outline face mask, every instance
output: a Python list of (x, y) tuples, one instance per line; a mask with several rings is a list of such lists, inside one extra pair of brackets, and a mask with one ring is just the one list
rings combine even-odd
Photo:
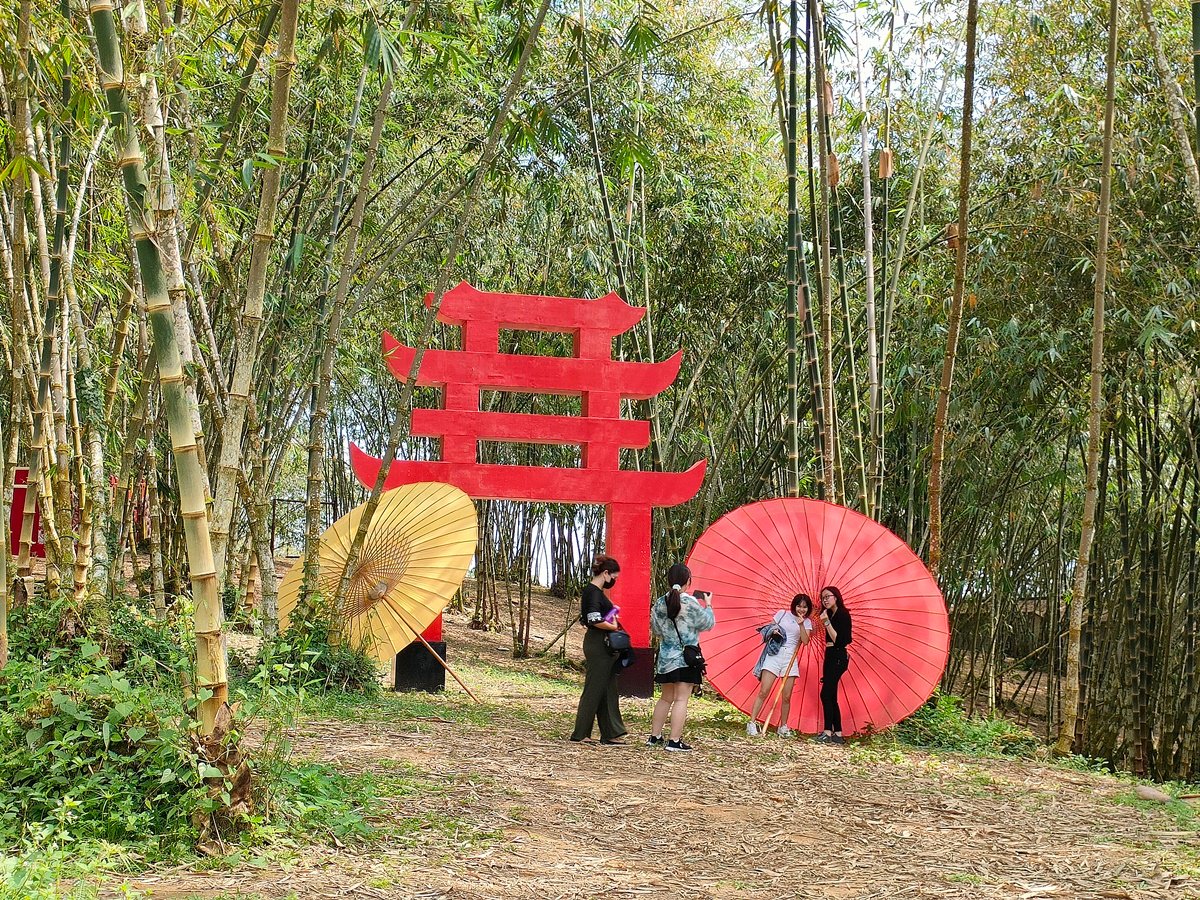
[(610, 588), (614, 586), (617, 582), (617, 578), (614, 574), (609, 580), (607, 586)]

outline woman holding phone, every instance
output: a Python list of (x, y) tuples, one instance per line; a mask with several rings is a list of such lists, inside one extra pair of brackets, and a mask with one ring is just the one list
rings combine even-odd
[(684, 647), (699, 645), (699, 634), (715, 626), (715, 617), (709, 602), (712, 593), (700, 592), (691, 593), (691, 571), (685, 564), (678, 563), (671, 566), (667, 573), (670, 592), (654, 601), (651, 610), (651, 630), (660, 640), (654, 681), (661, 686), (661, 695), (653, 710), (652, 729), (648, 744), (652, 746), (664, 745), (663, 730), (669, 717), (670, 731), (664, 747), (667, 751), (684, 752), (694, 749), (682, 740), (688, 701), (696, 687), (701, 683), (703, 672), (699, 667), (687, 664)]
[(578, 705), (576, 722), (570, 740), (575, 743), (590, 740), (594, 724), (598, 724), (601, 744), (621, 744), (620, 738), (628, 733), (621, 717), (616, 679), (620, 668), (620, 653), (613, 651), (605, 637), (622, 629), (619, 620), (619, 609), (609, 599), (606, 592), (616, 584), (621, 567), (614, 558), (601, 555), (595, 558), (591, 569), (593, 577), (584, 587), (581, 596), (581, 622), (586, 628), (583, 644), (586, 667), (584, 687)]
[(852, 641), (852, 626), (851, 617), (845, 606), (840, 590), (832, 585), (822, 589), (820, 596), (821, 607), (820, 619), (825, 635), (826, 646), (820, 695), (824, 712), (824, 729), (814, 740), (824, 743), (844, 744), (840, 707), (838, 701), (838, 688), (841, 677), (848, 668), (849, 662), (847, 647)]

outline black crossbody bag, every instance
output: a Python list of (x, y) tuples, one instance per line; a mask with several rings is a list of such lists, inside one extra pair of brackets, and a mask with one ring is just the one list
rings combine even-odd
[(696, 668), (702, 675), (706, 673), (707, 666), (700, 644), (684, 644), (676, 622), (672, 618), (672, 622), (682, 647), (684, 662), (690, 667)]

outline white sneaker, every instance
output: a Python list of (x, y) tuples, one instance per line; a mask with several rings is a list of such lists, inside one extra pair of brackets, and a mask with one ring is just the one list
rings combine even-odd
[(786, 725), (782, 725), (777, 729), (777, 733), (779, 737), (785, 737), (791, 734), (791, 729)]
[(752, 721), (747, 723), (746, 731), (749, 736), (758, 736), (760, 732), (755, 722)]

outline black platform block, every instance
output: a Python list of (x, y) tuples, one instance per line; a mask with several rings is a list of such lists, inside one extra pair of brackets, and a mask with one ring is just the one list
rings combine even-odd
[[(395, 691), (418, 691), (433, 692), (445, 690), (445, 670), (420, 641), (414, 641), (395, 656)], [(442, 641), (430, 641), (430, 645), (442, 660), (446, 659), (446, 643)]]

